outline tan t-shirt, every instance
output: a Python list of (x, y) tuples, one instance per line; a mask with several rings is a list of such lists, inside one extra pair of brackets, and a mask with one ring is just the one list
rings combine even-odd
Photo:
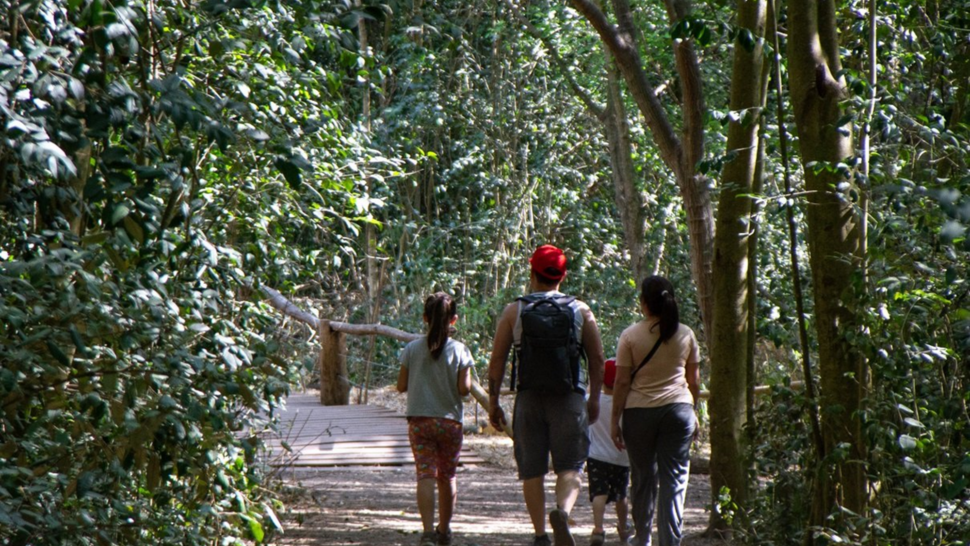
[[(625, 408), (648, 407), (658, 407), (675, 403), (694, 403), (694, 399), (688, 388), (686, 377), (686, 366), (688, 362), (699, 363), (699, 351), (694, 332), (686, 325), (680, 324), (678, 330), (672, 337), (661, 345), (648, 363), (641, 368), (634, 378), (625, 404)], [(616, 356), (616, 366), (629, 368), (632, 372), (651, 350), (659, 337), (659, 324), (651, 330), (650, 326), (657, 323), (644, 320), (629, 327), (623, 331), (619, 339)]]

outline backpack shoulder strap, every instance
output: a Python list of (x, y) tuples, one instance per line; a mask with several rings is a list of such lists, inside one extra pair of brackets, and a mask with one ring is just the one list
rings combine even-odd
[(561, 295), (563, 296), (558, 296), (554, 297), (555, 301), (561, 305), (568, 305), (575, 301), (577, 297), (573, 296)]
[(650, 351), (637, 367), (631, 374), (631, 384), (637, 372), (649, 361), (659, 348), (662, 342), (662, 340), (659, 336), (657, 341)]
[(577, 299), (575, 296), (561, 295), (549, 296), (537, 294), (530, 294), (516, 298), (516, 301), (524, 302), (527, 305), (542, 302), (550, 302), (555, 304), (558, 306), (567, 306)]

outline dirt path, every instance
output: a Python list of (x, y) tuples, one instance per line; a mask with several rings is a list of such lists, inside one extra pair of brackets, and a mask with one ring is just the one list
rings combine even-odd
[[(340, 467), (298, 472), (283, 476), (285, 509), (279, 513), (286, 532), (275, 539), (275, 543), (287, 546), (340, 546), (417, 545), (421, 529), (420, 517), (416, 507), (414, 467)], [(455, 546), (481, 546), (530, 545), (533, 533), (521, 492), (521, 483), (516, 478), (511, 439), (485, 426), (485, 412), (472, 404), (465, 403), (466, 432), (464, 442), (489, 463), (458, 468), (458, 506), (452, 524)], [(715, 541), (697, 537), (706, 528), (711, 495), (708, 476), (700, 472), (707, 468), (706, 456), (695, 454), (685, 510), (685, 539), (682, 546), (713, 546)], [(574, 520), (573, 531), (578, 546), (586, 546), (592, 530), (592, 513), (584, 481), (583, 490), (570, 518)], [(406, 401), (404, 395), (389, 387), (370, 391), (370, 402), (403, 413)], [(615, 532), (615, 514), (610, 506), (606, 512), (607, 546), (619, 544)], [(547, 502), (551, 510), (554, 504), (554, 474), (546, 478)], [(511, 409), (511, 398), (504, 402)]]
[[(420, 519), (414, 498), (414, 470), (409, 467), (360, 467), (305, 471), (287, 476), (287, 508), (280, 515), (287, 531), (277, 539), (277, 544), (306, 546), (339, 545), (416, 545), (421, 531)], [(527, 545), (531, 543), (531, 528), (522, 498), (520, 486), (513, 471), (503, 465), (488, 464), (460, 468), (458, 476), (459, 498), (457, 512), (453, 521), (454, 545), (461, 546)], [(710, 546), (713, 542), (696, 536), (707, 525), (710, 490), (707, 475), (691, 475), (685, 518), (685, 546)], [(574, 535), (579, 546), (586, 545), (593, 526), (590, 505), (585, 489), (572, 513)], [(616, 519), (609, 508), (607, 520), (607, 544), (619, 544), (613, 531)], [(551, 487), (553, 480), (547, 478), (547, 502), (554, 498)]]

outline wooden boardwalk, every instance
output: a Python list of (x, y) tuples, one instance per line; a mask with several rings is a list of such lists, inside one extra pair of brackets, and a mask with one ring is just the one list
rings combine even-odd
[[(407, 424), (404, 416), (390, 409), (368, 405), (322, 406), (317, 396), (310, 394), (293, 394), (288, 397), (286, 410), (280, 416), (280, 434), (264, 438), (268, 451), (268, 459), (273, 466), (296, 468), (372, 465), (414, 465), (408, 437)], [(467, 448), (462, 448), (461, 464), (477, 464), (485, 461)]]

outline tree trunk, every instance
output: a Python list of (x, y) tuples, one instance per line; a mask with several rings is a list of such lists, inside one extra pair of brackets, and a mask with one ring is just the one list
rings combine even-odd
[(840, 164), (852, 155), (851, 124), (838, 125), (842, 117), (841, 101), (846, 98), (842, 76), (834, 3), (830, 0), (792, 0), (789, 4), (789, 82), (809, 203), (807, 209), (808, 233), (819, 356), (821, 423), (824, 451), (813, 503), (812, 525), (823, 525), (828, 514), (838, 505), (862, 515), (867, 503), (866, 450), (859, 417), (866, 385), (858, 380), (864, 376), (863, 358), (847, 339), (857, 324), (853, 308), (854, 282), (861, 269), (859, 259), (861, 239), (858, 218), (849, 188), (846, 169)]
[(767, 10), (766, 0), (741, 0), (738, 10), (738, 26), (750, 31), (755, 45), (749, 50), (739, 38), (735, 41), (729, 110), (736, 116), (728, 126), (727, 153), (734, 156), (723, 167), (717, 220), (713, 267), (718, 273), (713, 279), (714, 319), (710, 350), (712, 395), (709, 404), (711, 423), (711, 484), (715, 502), (711, 518), (712, 529), (723, 529), (727, 527), (717, 510), (717, 498), (723, 488), (728, 488), (733, 501), (743, 507), (749, 493), (744, 460), (742, 427), (746, 420), (746, 407), (749, 330), (748, 312), (749, 238), (753, 236), (751, 225), (752, 200), (749, 196), (753, 190), (758, 169), (759, 132), (763, 97), (764, 36)]
[[(713, 315), (712, 252), (714, 237), (713, 213), (707, 179), (696, 173), (696, 165), (703, 155), (704, 128), (703, 123), (704, 102), (698, 61), (693, 50), (693, 41), (689, 39), (682, 40), (673, 47), (682, 94), (683, 132), (679, 137), (648, 80), (638, 49), (631, 6), (627, 0), (612, 0), (618, 24), (613, 25), (593, 0), (572, 0), (572, 4), (591, 24), (611, 53), (619, 72), (623, 77), (665, 164), (673, 173), (681, 192), (688, 221), (692, 274), (697, 290), (697, 299), (703, 325), (702, 332), (704, 336), (711, 336)], [(668, 0), (666, 4), (671, 24), (678, 22), (690, 13), (691, 8), (689, 0)]]
[(608, 96), (607, 105), (603, 112), (603, 124), (609, 147), (611, 171), (614, 188), (614, 199), (620, 214), (627, 249), (630, 254), (630, 268), (637, 285), (648, 273), (645, 248), (645, 233), (646, 203), (637, 188), (635, 170), (632, 159), (632, 148), (626, 109), (624, 105), (619, 75), (612, 59), (607, 58), (607, 88)]

